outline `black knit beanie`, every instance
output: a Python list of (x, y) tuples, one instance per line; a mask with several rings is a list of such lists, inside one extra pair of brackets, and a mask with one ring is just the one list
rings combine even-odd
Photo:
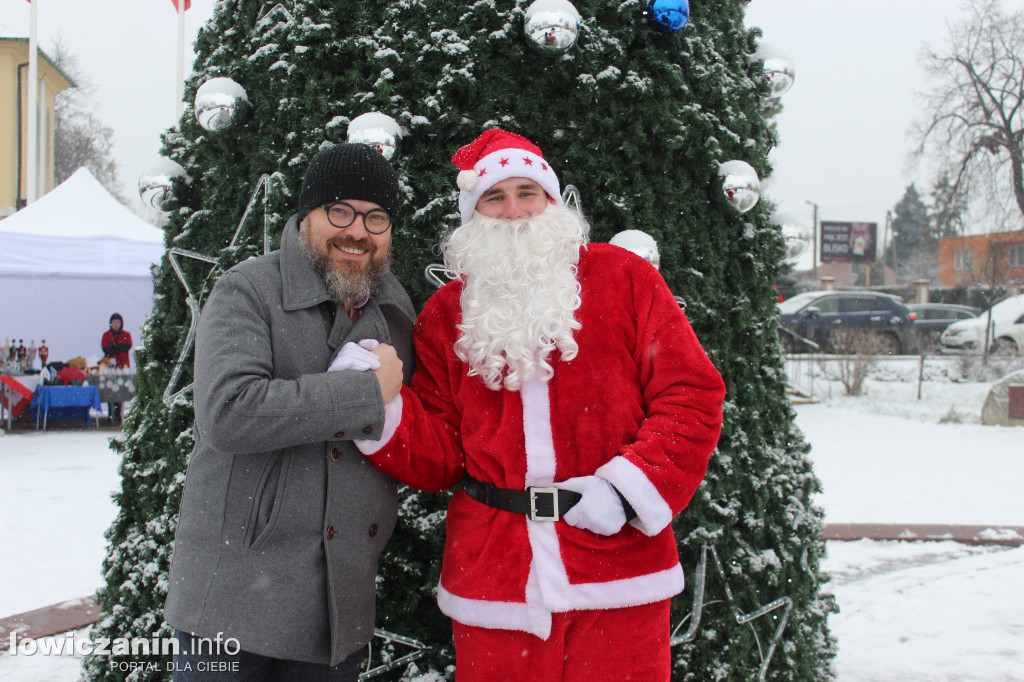
[(300, 222), (308, 213), (316, 208), (335, 201), (351, 199), (373, 202), (379, 205), (395, 219), (399, 208), (399, 187), (397, 175), (389, 163), (380, 152), (366, 144), (344, 143), (322, 149), (311, 160), (306, 172), (298, 206), (298, 218)]
[(112, 324), (115, 319), (121, 321), (123, 326), (123, 320), (122, 316), (118, 313), (113, 313), (110, 318), (109, 323)]

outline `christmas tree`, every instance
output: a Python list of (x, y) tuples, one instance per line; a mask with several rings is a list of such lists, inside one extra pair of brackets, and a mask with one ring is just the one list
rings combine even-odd
[(893, 239), (885, 252), (885, 264), (897, 269), (897, 275), (901, 281), (913, 281), (921, 278), (936, 281), (938, 274), (938, 240), (940, 235), (936, 233), (933, 221), (926, 206), (915, 186), (912, 184), (907, 187), (903, 196), (894, 208), (892, 222)]
[[(826, 623), (835, 603), (822, 592), (822, 513), (809, 499), (819, 488), (785, 391), (773, 285), (783, 257), (783, 241), (764, 203), (741, 213), (724, 192), (720, 163), (741, 159), (766, 178), (773, 137), (766, 114), (774, 109), (763, 63), (754, 57), (759, 33), (743, 25), (744, 0), (697, 4), (681, 29), (676, 15), (650, 12), (686, 2), (576, 0), (581, 25), (574, 44), (566, 46), (559, 27), (527, 34), (529, 1), (499, 0), (463, 4), (425, 0), (385, 2), (224, 0), (197, 39), (195, 72), (186, 85), (187, 102), (212, 78), (229, 78), (245, 90), (232, 96), (239, 116), (216, 134), (199, 125), (191, 109), (164, 138), (163, 154), (185, 171), (167, 182), (167, 244), (217, 261), (180, 255), (180, 276), (167, 260), (155, 275), (156, 302), (138, 356), (139, 394), (126, 419), (119, 515), (111, 528), (99, 637), (150, 637), (170, 634), (161, 621), (168, 565), (186, 463), (193, 444), (191, 395), (181, 391), (191, 380), (189, 288), (200, 306), (220, 271), (262, 250), (265, 228), (272, 248), (294, 207), (306, 165), (321, 145), (345, 141), (355, 117), (374, 111), (394, 118), (403, 133), (392, 161), (401, 176), (403, 205), (394, 237), (395, 271), (419, 307), (435, 288), (423, 275), (442, 235), (459, 223), (451, 153), (489, 127), (501, 127), (537, 141), (565, 184), (578, 186), (595, 242), (627, 229), (645, 230), (659, 242), (663, 274), (728, 386), (723, 435), (702, 489), (675, 523), (688, 589), (673, 602), (677, 636), (674, 679), (829, 680), (835, 645)], [(434, 605), (447, 497), (405, 489), (398, 527), (381, 562), (377, 627), (426, 642), (432, 649), (406, 675), (432, 670), (449, 678), (454, 670), (449, 624)], [(149, 671), (121, 669), (106, 658), (92, 656), (84, 663), (89, 679), (160, 679), (168, 657), (154, 653)], [(569, 14), (564, 1), (543, 0), (541, 8)]]

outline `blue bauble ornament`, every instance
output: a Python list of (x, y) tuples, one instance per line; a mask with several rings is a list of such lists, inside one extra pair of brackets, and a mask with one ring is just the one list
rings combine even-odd
[(644, 14), (655, 29), (667, 33), (673, 33), (681, 29), (688, 20), (689, 10), (688, 0), (649, 0)]

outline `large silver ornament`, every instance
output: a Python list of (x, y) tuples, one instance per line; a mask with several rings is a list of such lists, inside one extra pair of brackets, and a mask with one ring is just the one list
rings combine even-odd
[(792, 87), (795, 77), (795, 68), (792, 59), (774, 47), (762, 43), (754, 55), (754, 59), (763, 61), (763, 71), (766, 79), (770, 85), (772, 96), (776, 97), (782, 95)]
[(631, 229), (622, 231), (614, 235), (609, 243), (620, 247), (632, 252), (651, 263), (656, 269), (660, 269), (660, 256), (656, 240), (644, 231)]
[(394, 118), (378, 112), (368, 112), (357, 117), (349, 123), (347, 137), (348, 143), (360, 143), (367, 144), (377, 149), (389, 162), (396, 153), (399, 141), (402, 136), (401, 128)]
[(197, 91), (194, 102), (195, 114), (198, 122), (205, 130), (216, 133), (223, 133), (237, 128), (246, 117), (250, 105), (244, 88), (232, 79), (224, 77), (215, 77), (204, 82)]
[(189, 184), (190, 180), (182, 166), (173, 161), (166, 159), (162, 160), (140, 175), (138, 186), (138, 190), (143, 203), (158, 211), (166, 211), (165, 207), (173, 195), (173, 180), (180, 178)]
[(810, 249), (811, 233), (808, 227), (794, 218), (784, 214), (775, 214), (770, 221), (779, 226), (783, 240), (785, 252), (783, 260), (788, 263), (794, 263)]
[(732, 160), (721, 164), (719, 173), (722, 178), (723, 190), (729, 203), (741, 213), (745, 212), (753, 208), (759, 200), (760, 188), (759, 178), (754, 168), (744, 161)]
[(581, 16), (573, 4), (567, 0), (536, 0), (525, 10), (524, 33), (530, 46), (541, 53), (558, 55), (566, 52), (576, 43), (580, 30)]

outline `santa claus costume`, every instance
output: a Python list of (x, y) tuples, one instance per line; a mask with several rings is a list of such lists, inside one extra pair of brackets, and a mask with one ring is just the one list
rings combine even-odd
[[(472, 273), (443, 287), (427, 303), (418, 320), (414, 337), (418, 363), (410, 385), (392, 403), (383, 440), (360, 443), (373, 465), (402, 482), (424, 490), (443, 491), (463, 481), (448, 507), (444, 556), (438, 599), (441, 610), (455, 621), (458, 679), (567, 679), (668, 679), (668, 600), (683, 589), (684, 579), (671, 522), (687, 505), (702, 480), (720, 432), (724, 385), (662, 277), (648, 262), (617, 246), (583, 243), (567, 256), (571, 292), (551, 294), (567, 301), (570, 329), (559, 338), (541, 337), (524, 362), (489, 366), (479, 351), (489, 343), (487, 330), (472, 332), (481, 302), (471, 300)], [(555, 204), (545, 214), (563, 212), (556, 175), (535, 146), (523, 137), (490, 130), (452, 159), (459, 167), (464, 228), (477, 216), (472, 209), (488, 188), (507, 178), (530, 178), (539, 184)], [(610, 508), (632, 520), (608, 534), (594, 533), (562, 508), (565, 494), (582, 505), (595, 495), (593, 481), (612, 491)], [(515, 348), (516, 326), (491, 334), (511, 338), (503, 348)], [(475, 233), (463, 237), (464, 252), (472, 252)], [(527, 499), (527, 508), (514, 511), (517, 496)]]

